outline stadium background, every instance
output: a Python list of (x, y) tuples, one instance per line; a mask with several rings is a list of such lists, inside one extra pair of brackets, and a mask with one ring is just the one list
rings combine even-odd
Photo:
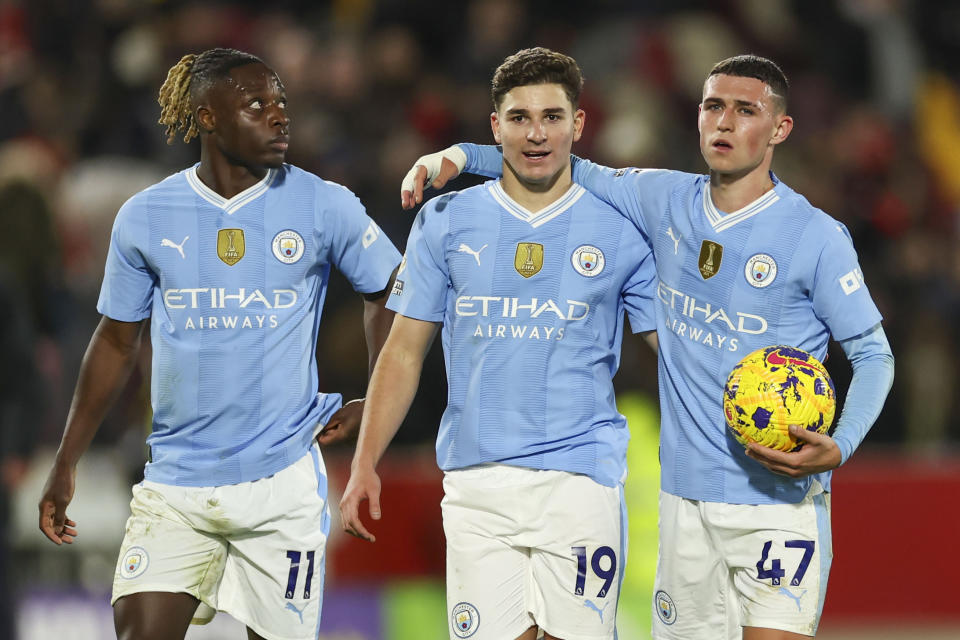
[[(168, 68), (185, 53), (228, 45), (258, 54), (278, 71), (288, 90), (293, 126), (289, 161), (351, 188), (401, 249), (413, 215), (399, 210), (398, 182), (415, 157), (459, 140), (490, 142), (488, 81), (502, 57), (524, 46), (545, 45), (574, 55), (585, 73), (586, 134), (574, 151), (613, 166), (636, 165), (702, 171), (694, 119), (702, 81), (714, 60), (750, 51), (777, 59), (792, 80), (791, 111), (797, 126), (773, 163), (779, 177), (850, 227), (897, 359), (897, 377), (885, 410), (854, 460), (836, 473), (834, 502), (836, 561), (820, 637), (828, 639), (957, 637), (960, 632), (960, 555), (953, 551), (960, 536), (957, 310), (960, 299), (960, 4), (946, 0), (669, 0), (572, 2), (372, 0), (321, 2), (166, 2), (158, 0), (0, 0), (0, 466), (2, 546), (0, 622), (19, 628), (1, 634), (26, 640), (68, 635), (76, 640), (113, 637), (108, 592), (132, 484), (140, 479), (145, 452), (149, 352), (83, 461), (71, 515), (80, 523), (81, 537), (72, 548), (54, 548), (36, 529), (36, 502), (65, 417), (83, 350), (98, 319), (95, 306), (111, 224), (118, 206), (135, 191), (197, 160), (198, 145), (165, 145), (155, 96)], [(427, 363), (420, 395), (384, 464), (384, 520), (375, 526), (380, 542), (370, 546), (335, 532), (330, 542), (322, 637), (327, 640), (431, 639), (446, 637), (442, 587), (443, 542), (438, 503), (441, 491), (431, 446), (444, 398), (442, 359), (436, 348)], [(656, 457), (655, 360), (642, 343), (629, 339), (617, 383), (633, 432), (630, 456), (631, 553), (620, 611), (621, 638), (646, 638), (655, 543)], [(318, 352), (322, 387), (352, 397), (363, 394), (366, 372), (359, 299), (338, 276), (328, 296)], [(242, 638), (237, 625), (222, 614), (208, 627), (191, 630), (189, 638)], [(334, 495), (344, 486), (350, 449), (328, 451)], [(842, 390), (849, 380), (849, 367), (835, 346), (829, 366)]]

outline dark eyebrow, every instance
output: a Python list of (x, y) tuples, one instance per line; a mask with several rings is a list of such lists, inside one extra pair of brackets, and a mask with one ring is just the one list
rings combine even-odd
[[(543, 113), (550, 115), (558, 114), (562, 114), (566, 112), (565, 108), (559, 107), (550, 107), (542, 110)], [(506, 111), (506, 115), (528, 115), (529, 113), (528, 109), (517, 108), (513, 108)]]
[[(734, 105), (739, 106), (744, 106), (762, 110), (763, 109), (762, 104), (745, 100), (733, 100)], [(726, 101), (718, 97), (708, 97), (703, 100), (703, 104), (725, 103)]]

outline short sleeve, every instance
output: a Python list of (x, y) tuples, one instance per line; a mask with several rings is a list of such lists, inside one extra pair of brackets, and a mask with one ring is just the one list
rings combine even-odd
[(150, 316), (154, 290), (157, 280), (156, 274), (150, 267), (145, 255), (145, 249), (149, 240), (149, 231), (144, 208), (138, 199), (132, 198), (122, 206), (114, 222), (97, 309), (101, 314), (115, 320), (126, 322), (136, 322)]
[(329, 182), (321, 182), (324, 191), (317, 200), (323, 202), (322, 215), (317, 225), (321, 232), (327, 234), (327, 258), (348, 280), (358, 293), (374, 293), (382, 291), (387, 285), (394, 269), (400, 261), (400, 255), (390, 240), (367, 214), (360, 200), (346, 188)]
[(627, 234), (629, 246), (637, 250), (631, 257), (632, 262), (635, 266), (633, 270), (623, 287), (622, 296), (625, 308), (633, 333), (651, 331), (656, 329), (655, 300), (658, 281), (652, 252), (643, 241), (638, 231), (632, 228)]
[(445, 251), (449, 229), (449, 216), (442, 213), (442, 208), (451, 195), (447, 194), (430, 201), (421, 208), (411, 228), (404, 257), (393, 289), (387, 304), (389, 308), (402, 315), (415, 319), (432, 322), (443, 322), (445, 313), (449, 288), (449, 273), (446, 262)]

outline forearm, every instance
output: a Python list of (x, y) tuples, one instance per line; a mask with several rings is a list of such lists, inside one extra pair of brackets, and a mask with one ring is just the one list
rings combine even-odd
[(371, 469), (375, 467), (402, 423), (417, 391), (422, 370), (422, 365), (439, 325), (398, 315), (375, 368), (370, 382), (353, 464), (354, 469), (365, 466)]
[(458, 143), (457, 145), (465, 154), (467, 158), (464, 171), (472, 174), (495, 178), (502, 176), (503, 168), (502, 152), (499, 146), (491, 145), (479, 145), (471, 143)]
[(395, 313), (385, 307), (394, 278), (391, 277), (387, 290), (383, 295), (375, 299), (365, 299), (364, 304), (364, 312), (363, 317), (365, 338), (368, 352), (368, 377), (372, 376), (378, 359), (389, 334)]
[(407, 353), (387, 348), (382, 353), (369, 385), (357, 447), (353, 462), (354, 469), (364, 464), (374, 469), (404, 420), (417, 391), (422, 370), (422, 358), (413, 357)]
[(841, 463), (846, 462), (860, 444), (879, 415), (892, 384), (894, 372), (894, 360), (883, 330), (878, 326), (864, 335), (840, 342), (853, 368), (853, 376), (845, 400), (845, 405), (834, 432), (833, 437), (841, 452)]
[(82, 362), (78, 379), (56, 460), (57, 464), (74, 466), (89, 445), (107, 412), (123, 388), (136, 362), (143, 327), (142, 323), (120, 323), (104, 318), (93, 335)]

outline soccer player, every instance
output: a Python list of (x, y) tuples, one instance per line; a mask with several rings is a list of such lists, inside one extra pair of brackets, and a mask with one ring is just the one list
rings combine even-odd
[[(878, 415), (893, 379), (893, 358), (846, 228), (781, 182), (770, 170), (774, 149), (788, 138), (794, 121), (786, 112), (788, 81), (776, 63), (757, 56), (741, 55), (717, 63), (706, 79), (699, 111), (700, 145), (709, 176), (662, 170), (610, 169), (577, 159), (572, 177), (634, 221), (653, 247), (658, 278), (657, 320), (661, 414), (661, 482), (659, 558), (654, 599), (654, 637), (660, 639), (742, 638), (746, 640), (781, 640), (814, 636), (820, 619), (832, 556), (830, 524), (830, 471), (849, 459)], [(725, 427), (721, 405), (723, 385), (733, 366), (751, 351), (778, 343), (802, 348), (823, 360), (830, 336), (839, 341), (854, 370), (843, 412), (832, 436), (790, 428), (803, 445), (799, 451), (787, 453), (756, 445), (740, 446)], [(468, 170), (495, 176), (500, 153), (494, 148), (465, 145), (421, 158), (405, 180), (401, 194), (405, 207), (420, 199), (425, 180), (439, 188), (466, 163)]]
[(371, 518), (380, 519), (380, 482), (374, 468), (400, 425), (418, 386), (424, 357), (440, 326), (450, 389), (437, 440), (438, 465), (445, 471), (442, 511), (447, 547), (447, 601), (451, 637), (481, 640), (533, 639), (541, 629), (548, 639), (614, 639), (618, 595), (626, 549), (623, 486), (628, 429), (614, 402), (612, 378), (618, 367), (625, 310), (635, 332), (652, 330), (654, 285), (650, 251), (635, 226), (571, 180), (570, 149), (584, 128), (585, 113), (577, 107), (583, 78), (573, 58), (542, 48), (525, 49), (507, 58), (493, 74), (491, 124), (495, 140), (503, 146), (503, 178), (429, 201), (417, 215), (388, 306), (398, 314), (372, 378), (351, 475), (340, 505), (344, 529), (367, 540), (376, 540), (358, 517), (360, 503), (368, 499)]
[(371, 364), (379, 352), (394, 314), (383, 306), (400, 255), (348, 190), (284, 163), (290, 127), (284, 86), (274, 71), (253, 55), (230, 49), (214, 49), (181, 58), (160, 90), (161, 118), (171, 143), (179, 130), (200, 140), (200, 162), (135, 195), (122, 206), (114, 224), (98, 309), (104, 315), (87, 349), (61, 444), (39, 505), (41, 531), (56, 544), (73, 542), (78, 526), (65, 513), (73, 494), (76, 464), (132, 368), (145, 327), (149, 324), (153, 349), (152, 380), (153, 424), (144, 481), (135, 488), (113, 585), (114, 620), (119, 639), (183, 639), (192, 618), (199, 623), (221, 609), (247, 625), (248, 638), (316, 639), (321, 609), (325, 543), (329, 529), (326, 472), (314, 437), (319, 424), (321, 444), (343, 439), (359, 427), (360, 402), (340, 407), (340, 394), (319, 393), (314, 349), (331, 266), (337, 267), (364, 297), (364, 323)]

